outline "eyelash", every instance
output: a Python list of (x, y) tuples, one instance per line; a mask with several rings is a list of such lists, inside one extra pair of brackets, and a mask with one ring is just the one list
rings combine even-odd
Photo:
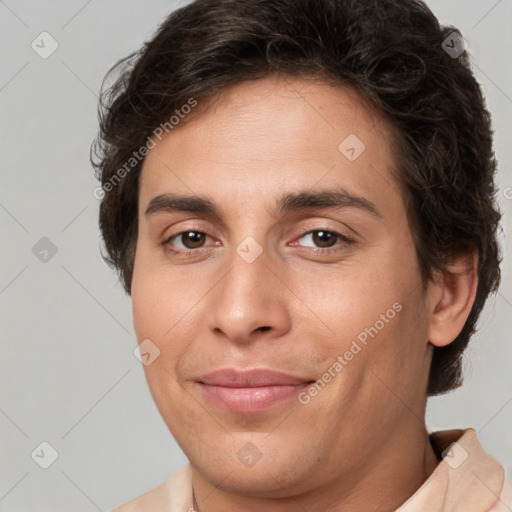
[[(305, 232), (297, 239), (301, 239), (307, 235), (319, 232), (326, 232), (335, 236), (342, 243), (338, 243), (333, 246), (324, 248), (320, 247), (307, 247), (315, 253), (328, 254), (340, 251), (343, 246), (352, 245), (356, 241), (339, 232), (323, 228), (317, 228)], [(194, 233), (208, 236), (206, 233), (198, 229), (191, 228), (174, 234), (163, 241), (162, 244), (167, 252), (174, 254), (187, 257), (200, 255), (208, 250), (202, 247), (196, 249), (178, 250), (170, 246), (170, 242), (174, 239), (179, 237), (184, 234), (189, 233)]]

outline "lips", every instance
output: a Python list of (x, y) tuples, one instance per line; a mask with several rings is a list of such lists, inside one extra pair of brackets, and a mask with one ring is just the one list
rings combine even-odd
[(299, 385), (312, 380), (295, 377), (281, 372), (269, 370), (256, 369), (245, 371), (233, 369), (221, 369), (206, 374), (197, 379), (201, 383), (214, 386), (252, 388), (257, 387), (287, 385)]
[(248, 413), (261, 411), (278, 403), (291, 398), (314, 382), (310, 379), (298, 377), (277, 371), (263, 369), (239, 370), (230, 368), (218, 370), (208, 373), (195, 380), (206, 398), (223, 409), (233, 412)]

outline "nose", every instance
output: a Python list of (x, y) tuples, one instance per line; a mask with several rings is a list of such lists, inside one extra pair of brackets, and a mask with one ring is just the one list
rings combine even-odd
[(271, 265), (264, 252), (254, 261), (250, 263), (243, 260), (235, 251), (224, 276), (211, 292), (208, 313), (208, 328), (218, 336), (223, 336), (232, 342), (238, 344), (247, 344), (261, 338), (278, 338), (287, 332), (291, 327), (290, 306), (290, 292)]

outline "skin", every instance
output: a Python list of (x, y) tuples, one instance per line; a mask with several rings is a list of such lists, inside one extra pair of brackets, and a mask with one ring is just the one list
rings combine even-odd
[[(144, 368), (151, 393), (166, 424), (192, 464), (193, 484), (201, 512), (394, 510), (418, 489), (439, 462), (429, 442), (424, 420), (428, 374), (433, 345), (448, 345), (460, 332), (472, 306), (477, 280), (473, 270), (451, 277), (440, 275), (424, 289), (400, 187), (395, 177), (389, 125), (352, 90), (309, 80), (274, 76), (228, 88), (207, 108), (200, 104), (193, 116), (158, 142), (146, 157), (140, 181), (138, 238), (132, 287), (134, 325), (139, 342), (149, 337), (162, 351), (154, 363)], [(225, 367), (273, 369), (319, 381), (364, 329), (372, 326), (397, 302), (402, 308), (307, 405), (292, 397), (258, 413), (244, 414), (225, 411), (205, 398), (194, 379), (207, 372)], [(342, 187), (374, 204), (379, 216), (355, 207), (319, 208), (276, 214), (270, 210), (277, 198), (286, 192), (327, 190)], [(167, 193), (204, 196), (217, 206), (222, 216), (171, 210), (145, 215), (152, 198)], [(363, 141), (367, 149), (352, 163), (337, 148), (350, 133)], [(264, 250), (254, 262), (248, 264), (235, 250), (250, 235)], [(310, 234), (311, 230), (338, 232), (354, 240), (348, 244), (336, 238), (330, 253)], [(236, 454), (250, 442), (262, 456), (254, 466), (247, 467)], [(185, 231), (206, 233), (202, 246), (183, 236), (170, 237)], [(462, 271), (474, 260), (454, 260), (451, 271)], [(184, 253), (177, 255), (167, 251), (168, 246)]]

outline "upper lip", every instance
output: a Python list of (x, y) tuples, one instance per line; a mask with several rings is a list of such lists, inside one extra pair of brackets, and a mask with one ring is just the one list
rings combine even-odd
[(298, 385), (313, 382), (311, 379), (297, 377), (278, 371), (263, 369), (240, 370), (232, 368), (226, 368), (213, 371), (203, 375), (196, 379), (197, 382), (207, 385), (229, 387), (258, 387), (284, 385)]

